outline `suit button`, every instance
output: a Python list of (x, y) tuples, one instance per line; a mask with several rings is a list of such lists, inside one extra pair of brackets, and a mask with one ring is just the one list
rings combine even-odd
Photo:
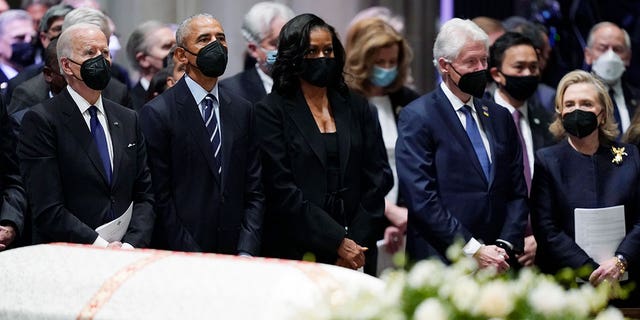
[(114, 204), (115, 204), (116, 201), (115, 201), (114, 197), (111, 197), (111, 203)]

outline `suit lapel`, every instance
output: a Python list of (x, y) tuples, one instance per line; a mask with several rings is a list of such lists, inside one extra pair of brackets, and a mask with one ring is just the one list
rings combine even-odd
[[(473, 98), (477, 116), (486, 135), (489, 145), (491, 157), (490, 173), (488, 181), (490, 185), (493, 181), (495, 176), (495, 154), (494, 133), (494, 129), (490, 120), (489, 110), (482, 100)], [(478, 160), (479, 167), (480, 165)]]
[(349, 102), (335, 90), (329, 89), (328, 92), (330, 105), (332, 109), (338, 138), (338, 145), (340, 165), (341, 180), (343, 179), (349, 157), (350, 147), (350, 125), (351, 121), (350, 116), (351, 116)]
[[(176, 85), (176, 89), (175, 94), (178, 113), (181, 120), (181, 124), (188, 126), (193, 138), (193, 140), (200, 150), (205, 158), (210, 169), (217, 182), (220, 183), (220, 178), (216, 168), (216, 162), (212, 145), (201, 115), (199, 111), (198, 102), (195, 101), (183, 77)], [(225, 132), (222, 136), (224, 140)], [(224, 155), (224, 149), (222, 151)]]
[(106, 185), (108, 185), (108, 182), (105, 170), (102, 164), (102, 161), (96, 145), (93, 140), (93, 137), (78, 107), (69, 94), (67, 89), (65, 89), (55, 98), (60, 97), (61, 103), (56, 104), (60, 109), (63, 116), (63, 120), (64, 124), (67, 128), (78, 141), (87, 154), (94, 167), (101, 175)]
[(224, 191), (226, 178), (224, 178), (227, 173), (231, 172), (232, 160), (231, 158), (233, 145), (237, 135), (241, 132), (241, 128), (238, 122), (238, 120), (233, 111), (233, 101), (219, 88), (218, 94), (220, 101), (219, 112), (220, 110), (220, 129), (222, 133), (222, 146), (221, 150), (222, 154), (222, 172), (221, 187)]
[(105, 99), (103, 99), (103, 105), (105, 110), (107, 123), (111, 137), (113, 154), (113, 165), (112, 180), (111, 187), (115, 186), (118, 178), (119, 178), (120, 167), (120, 163), (122, 158), (122, 150), (124, 150), (120, 147), (127, 143), (124, 139), (123, 132), (121, 126), (121, 119), (118, 118), (114, 110), (112, 105)]
[(286, 99), (286, 107), (290, 116), (302, 134), (305, 140), (313, 151), (322, 165), (326, 168), (326, 152), (321, 134), (301, 91), (299, 91), (294, 99)]

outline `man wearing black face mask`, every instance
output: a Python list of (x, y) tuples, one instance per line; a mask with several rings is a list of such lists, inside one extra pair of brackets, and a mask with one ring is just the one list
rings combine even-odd
[(0, 14), (0, 83), (3, 83), (14, 77), (25, 67), (34, 63), (35, 49), (32, 44), (32, 40), (35, 35), (35, 31), (33, 27), (31, 16), (24, 10), (10, 10)]
[[(530, 99), (538, 87), (540, 73), (538, 56), (531, 40), (523, 35), (513, 32), (507, 32), (498, 38), (490, 49), (490, 59), (489, 66), (491, 75), (498, 88), (492, 94), (495, 102), (510, 111), (519, 134), (515, 138), (521, 145), (522, 150), (525, 180), (527, 184), (527, 189), (530, 190), (533, 171), (534, 152), (540, 148), (548, 146), (555, 142), (549, 130), (552, 117), (543, 105), (538, 104), (536, 100)], [(526, 266), (532, 265), (535, 259), (536, 242), (528, 225), (525, 241), (524, 254), (514, 257), (513, 262)]]
[(264, 199), (260, 184), (260, 167), (257, 144), (253, 137), (253, 119), (250, 102), (218, 86), (218, 78), (224, 73), (227, 63), (227, 44), (223, 28), (218, 21), (208, 14), (199, 14), (183, 20), (176, 33), (177, 48), (174, 53), (175, 58), (186, 66), (186, 74), (173, 86), (145, 105), (140, 112), (142, 130), (148, 140), (149, 161), (156, 197), (156, 210), (158, 217), (156, 221), (153, 247), (184, 251), (253, 255), (259, 254)]
[(436, 256), (444, 260), (446, 250), (458, 238), (465, 239), (464, 253), (475, 258), (480, 268), (493, 267), (503, 273), (511, 267), (507, 260), (523, 249), (525, 228), (527, 223), (527, 190), (523, 174), (522, 154), (513, 120), (506, 109), (491, 102), (476, 98), (482, 95), (485, 87), (488, 52), (488, 36), (473, 21), (454, 18), (443, 25), (434, 44), (434, 63), (444, 79), (437, 89), (414, 101), (403, 109), (399, 117), (396, 157), (400, 187), (405, 193), (408, 211), (407, 254), (413, 260)]
[[(150, 174), (146, 161), (146, 147), (135, 112), (102, 97), (101, 92), (110, 80), (110, 59), (106, 36), (97, 26), (79, 23), (64, 30), (57, 43), (58, 62), (68, 85), (58, 95), (33, 107), (24, 115), (18, 151), (23, 176), (33, 216), (34, 243), (67, 242), (91, 244), (101, 247), (131, 248), (149, 246), (154, 218)], [(125, 232), (122, 237), (111, 237), (97, 234), (96, 228), (115, 219), (124, 219)]]

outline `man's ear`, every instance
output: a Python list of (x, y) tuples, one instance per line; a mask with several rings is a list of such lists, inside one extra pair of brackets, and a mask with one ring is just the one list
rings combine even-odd
[(437, 59), (438, 64), (438, 68), (439, 68), (441, 73), (444, 75), (444, 74), (448, 74), (448, 71), (446, 67), (448, 63), (446, 59), (443, 57), (441, 57)]
[(70, 63), (71, 63), (68, 58), (64, 57), (60, 59), (60, 66), (62, 70), (62, 72), (70, 76), (74, 75), (70, 67)]
[(146, 58), (146, 55), (142, 52), (137, 52), (135, 56), (137, 62), (140, 67), (144, 69), (144, 68), (148, 68), (150, 65), (145, 58)]
[(591, 50), (589, 47), (585, 47), (584, 50), (584, 56), (585, 62), (586, 64), (591, 66), (593, 64), (594, 58), (592, 54)]
[(490, 68), (489, 72), (494, 82), (495, 82), (499, 84), (501, 79), (501, 75), (497, 68), (495, 67), (491, 67), (493, 68)]
[(252, 58), (257, 59), (259, 58), (258, 53), (257, 51), (261, 49), (253, 42), (247, 44), (247, 51)]
[(177, 60), (177, 61), (186, 65), (188, 62), (186, 55), (186, 52), (184, 48), (177, 46), (174, 52), (174, 56)]

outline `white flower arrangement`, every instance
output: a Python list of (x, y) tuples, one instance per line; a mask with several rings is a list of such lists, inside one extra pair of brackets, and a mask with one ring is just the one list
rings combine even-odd
[(620, 311), (612, 307), (607, 307), (612, 288), (606, 283), (595, 288), (588, 283), (567, 289), (556, 282), (553, 276), (541, 274), (533, 269), (524, 268), (516, 275), (499, 275), (493, 270), (484, 269), (478, 270), (474, 260), (470, 258), (459, 258), (461, 250), (455, 248), (448, 251), (449, 254), (459, 254), (453, 264), (448, 266), (439, 261), (431, 260), (419, 261), (410, 271), (398, 270), (390, 270), (381, 275), (386, 287), (382, 292), (363, 292), (331, 306), (329, 319), (414, 319), (418, 320), (461, 319), (575, 319), (620, 320), (624, 318)]

